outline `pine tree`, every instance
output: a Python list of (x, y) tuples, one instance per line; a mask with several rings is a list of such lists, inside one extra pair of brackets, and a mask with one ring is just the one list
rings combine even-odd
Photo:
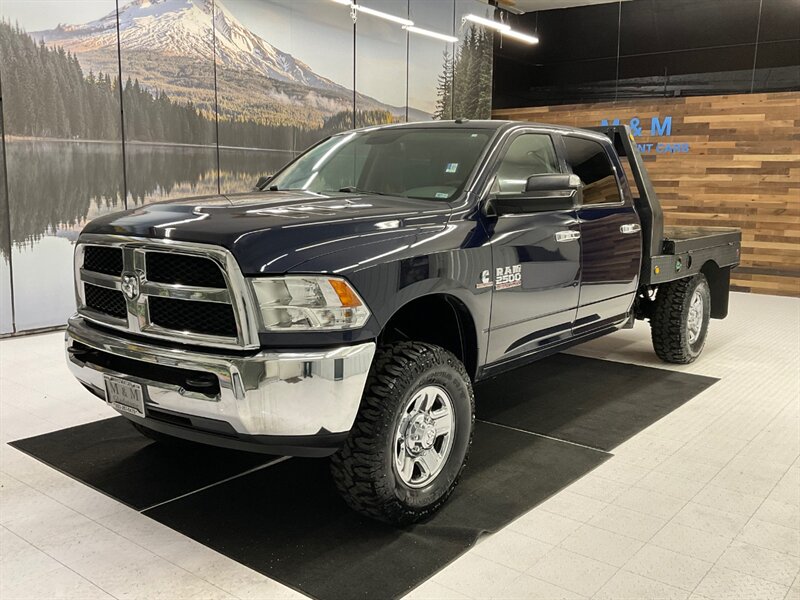
[(458, 52), (454, 65), (453, 105), (453, 118), (470, 118), (472, 114), (472, 92), (473, 82), (471, 78), (474, 72), (475, 49), (476, 25), (471, 25), (467, 30)]
[(477, 96), (477, 102), (475, 118), (487, 119), (491, 119), (492, 82), (493, 60), (493, 51), (494, 39), (492, 30), (484, 30), (481, 35), (478, 51), (478, 56), (479, 68), (477, 74), (477, 83), (475, 91)]
[(453, 107), (452, 101), (453, 95), (453, 61), (449, 52), (446, 48), (443, 54), (443, 69), (437, 80), (437, 99), (433, 119), (444, 120), (452, 119)]

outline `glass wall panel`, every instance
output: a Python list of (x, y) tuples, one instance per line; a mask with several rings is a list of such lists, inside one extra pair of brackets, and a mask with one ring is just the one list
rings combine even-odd
[[(356, 99), (356, 126), (405, 121), (407, 98), (407, 70), (408, 34), (400, 24), (363, 12), (359, 12), (356, 27), (356, 69), (355, 73)], [(409, 15), (409, 0), (370, 0), (369, 7), (394, 16), (407, 19)], [(409, 115), (410, 120), (430, 119), (430, 115), (412, 109)]]
[(318, 3), (307, 0), (298, 1), (283, 0), (292, 5), (292, 52), (315, 72), (319, 77), (310, 81), (310, 92), (302, 99), (307, 115), (308, 122), (298, 129), (295, 150), (300, 152), (320, 140), (334, 133), (353, 128), (353, 114), (355, 109), (354, 92), (355, 28), (348, 8), (330, 1)]
[(256, 2), (249, 0), (228, 0), (224, 3), (216, 2), (216, 49), (220, 147), (221, 185), (224, 192), (245, 191), (251, 188), (259, 175), (272, 173), (292, 158), (296, 150), (301, 150), (330, 133), (351, 127), (353, 107), (353, 26), (348, 8), (331, 2), (280, 0)]
[[(8, 234), (9, 219), (8, 202), (6, 191), (4, 144), (2, 123), (4, 122), (0, 113), (0, 249), (0, 334), (5, 334), (13, 331), (13, 316), (10, 271), (11, 246)], [(0, 88), (2, 85), (2, 75), (0, 71)]]
[(215, 109), (213, 0), (152, 2), (136, 0), (119, 0), (119, 39), (122, 77), (128, 195), (129, 202), (133, 205), (163, 199), (216, 193), (218, 189)]
[(455, 0), (455, 19), (456, 35), (459, 39), (455, 53), (453, 68), (453, 118), (491, 119), (493, 52), (494, 37), (492, 29), (463, 20), (464, 15), (471, 14), (492, 19), (494, 8), (475, 0)]
[(124, 208), (117, 56), (115, 0), (42, 1), (4, 0), (0, 5), (0, 72), (3, 78), (3, 103), (11, 235), (9, 241), (13, 270), (14, 301), (17, 331), (63, 324), (74, 309), (72, 274), (72, 248), (79, 231), (88, 220), (104, 213)]
[(621, 17), (618, 98), (684, 95), (709, 95), (746, 92), (750, 91), (760, 0), (726, 0), (725, 11), (737, 18), (719, 19), (719, 3), (691, 0), (642, 0), (633, 3), (627, 2), (620, 5)]
[[(409, 36), (408, 69), (408, 94), (409, 120), (448, 119), (452, 118), (451, 94), (452, 90), (452, 60), (455, 44), (415, 33)], [(454, 28), (454, 3), (449, 0), (434, 2), (426, 0), (410, 0), (409, 5), (410, 18), (416, 26), (431, 31), (452, 36)]]
[(796, 91), (800, 86), (800, 8), (796, 0), (762, 0), (757, 53), (755, 68), (753, 75), (753, 92), (779, 91)]

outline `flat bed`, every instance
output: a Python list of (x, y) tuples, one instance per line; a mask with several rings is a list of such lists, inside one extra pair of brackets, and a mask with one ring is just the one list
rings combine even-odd
[(621, 160), (627, 160), (640, 196), (633, 199), (642, 221), (643, 241), (643, 256), (640, 283), (646, 286), (655, 286), (694, 275), (710, 260), (717, 265), (717, 271), (706, 273), (712, 291), (725, 290), (725, 300), (712, 307), (712, 317), (723, 318), (727, 313), (727, 290), (729, 286), (731, 269), (740, 263), (741, 230), (735, 228), (692, 226), (664, 226), (661, 205), (628, 126), (619, 125), (591, 128), (606, 135), (612, 142)]
[(741, 232), (738, 228), (691, 226), (664, 226), (664, 233), (663, 254), (678, 254), (710, 248), (741, 243)]

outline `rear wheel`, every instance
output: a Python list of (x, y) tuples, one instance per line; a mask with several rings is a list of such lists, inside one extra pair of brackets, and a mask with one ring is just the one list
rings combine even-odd
[(663, 361), (679, 364), (691, 363), (700, 355), (706, 342), (711, 308), (711, 297), (709, 285), (704, 275), (698, 274), (693, 277), (672, 282), (660, 286), (656, 295), (654, 310), (650, 321), (652, 341), (656, 353)]
[(357, 417), (349, 437), (339, 452), (332, 457), (331, 470), (337, 487), (348, 505), (369, 517), (395, 524), (406, 524), (422, 519), (436, 511), (446, 500), (454, 488), (464, 467), (471, 442), (474, 419), (474, 396), (469, 378), (462, 363), (448, 351), (430, 344), (415, 342), (399, 342), (382, 347), (376, 356)]

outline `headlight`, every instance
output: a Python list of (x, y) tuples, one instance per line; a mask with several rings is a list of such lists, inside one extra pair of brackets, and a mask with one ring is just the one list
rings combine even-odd
[(311, 330), (333, 330), (352, 329), (364, 326), (370, 315), (369, 310), (349, 283), (342, 278), (322, 276), (286, 276), (276, 277), (254, 278), (250, 280), (260, 310), (263, 327), (268, 331)]

